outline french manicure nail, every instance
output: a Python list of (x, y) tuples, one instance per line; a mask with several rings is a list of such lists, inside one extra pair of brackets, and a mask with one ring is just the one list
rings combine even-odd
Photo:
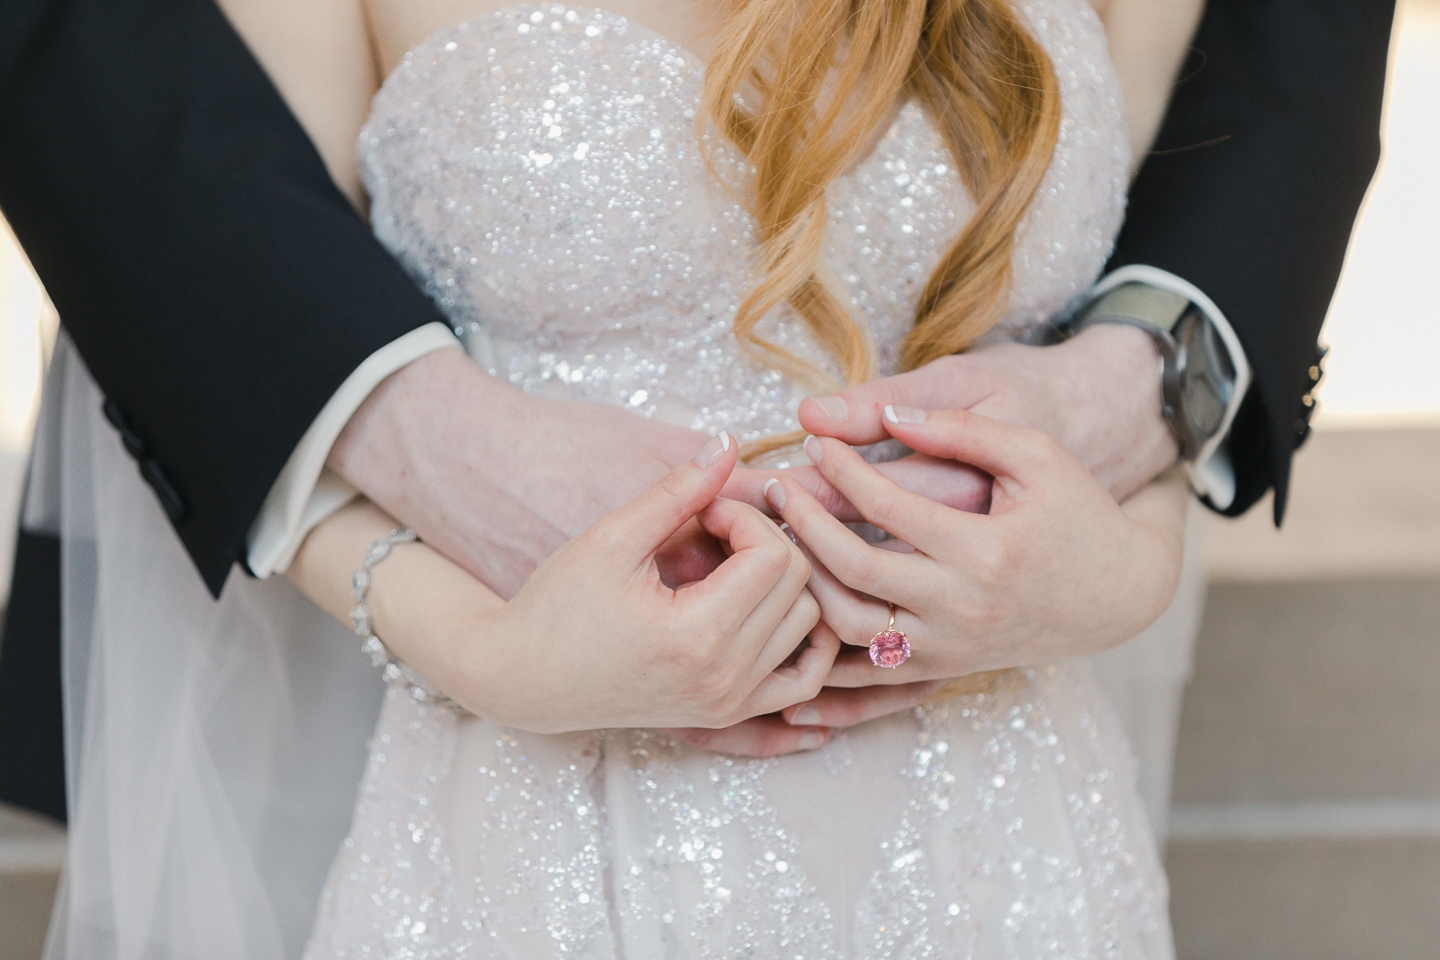
[(720, 459), (729, 449), (730, 441), (728, 433), (721, 432), (706, 443), (694, 457), (694, 464), (703, 469), (707, 469), (717, 463)]
[(835, 423), (843, 422), (848, 417), (848, 410), (844, 401), (837, 395), (826, 396), (813, 398), (815, 401), (830, 418)]
[(916, 408), (904, 406), (886, 405), (883, 412), (886, 420), (893, 424), (923, 424), (926, 419), (926, 411)]
[(778, 511), (783, 510), (786, 502), (786, 495), (783, 486), (777, 478), (771, 478), (764, 486), (762, 492), (771, 505)]
[(818, 465), (821, 461), (823, 457), (823, 448), (819, 440), (813, 436), (807, 436), (804, 442), (803, 447), (805, 453), (812, 463)]
[(824, 745), (826, 741), (826, 735), (818, 731), (809, 731), (800, 737), (797, 745), (799, 750), (814, 750)]
[(795, 544), (798, 546), (800, 542), (798, 537), (788, 523), (782, 523), (780, 526), (781, 531)]
[(818, 708), (810, 707), (804, 707), (797, 711), (791, 721), (791, 725), (796, 726), (812, 726), (820, 724), (821, 720), (821, 715)]

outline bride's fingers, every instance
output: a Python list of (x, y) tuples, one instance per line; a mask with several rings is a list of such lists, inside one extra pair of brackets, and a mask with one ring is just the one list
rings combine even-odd
[(731, 554), (704, 580), (689, 585), (677, 594), (677, 601), (690, 606), (726, 633), (733, 633), (749, 622), (754, 611), (778, 592), (784, 603), (766, 606), (772, 625), (780, 620), (808, 578), (808, 563), (795, 546), (774, 523), (753, 508), (736, 501), (716, 499), (698, 515), (702, 528), (727, 544)]
[(745, 656), (745, 651), (756, 650), (747, 672), (747, 682), (752, 690), (770, 673), (787, 668), (782, 666), (806, 640), (807, 636), (820, 620), (819, 606), (803, 583), (797, 594), (782, 613), (772, 624), (755, 616), (743, 627), (737, 637), (739, 647), (736, 651), (736, 658)]
[[(863, 596), (841, 583), (819, 564), (813, 564), (809, 587), (820, 607), (822, 621), (847, 645), (867, 648), (872, 638), (887, 627), (888, 619), (888, 608), (884, 602)], [(907, 611), (897, 609), (897, 629), (906, 630), (906, 625), (900, 624), (899, 620), (911, 620)], [(913, 642), (913, 633), (907, 631)]]
[(895, 685), (873, 686), (847, 689), (827, 686), (812, 700), (786, 708), (781, 715), (788, 722), (800, 724), (799, 729), (811, 729), (817, 725), (846, 728), (920, 705), (947, 683), (946, 679), (917, 681)]
[(1023, 487), (1028, 487), (1050, 475), (1064, 449), (1057, 442), (1041, 431), (1019, 427), (964, 410), (937, 410), (931, 411), (890, 409), (886, 412), (885, 425), (890, 434), (912, 449), (939, 458), (971, 464), (997, 477), (1013, 478)]
[(812, 436), (805, 441), (805, 451), (825, 478), (852, 504), (868, 522), (932, 555), (953, 540), (948, 520), (957, 512), (926, 497), (906, 490), (865, 461), (855, 450), (840, 441)]
[(778, 478), (766, 488), (767, 497), (796, 535), (821, 565), (828, 569), (844, 584), (863, 593), (889, 598), (904, 606), (912, 606), (923, 597), (922, 581), (932, 561), (919, 554), (904, 554), (872, 547), (828, 513), (808, 492), (788, 478)]
[(829, 741), (830, 731), (826, 728), (789, 725), (777, 713), (750, 718), (732, 726), (718, 729), (702, 728), (667, 728), (658, 731), (693, 747), (714, 752), (757, 758), (764, 758), (817, 749)]
[(747, 468), (737, 468), (723, 489), (721, 495), (750, 503), (768, 514), (774, 515), (773, 507), (763, 494), (770, 480), (782, 475), (798, 483), (820, 502), (826, 511), (844, 522), (855, 522), (863, 520), (858, 511), (812, 466), (786, 468), (782, 470), (762, 470)]
[(741, 716), (753, 716), (777, 712), (796, 703), (811, 700), (822, 690), (841, 646), (834, 633), (812, 625), (810, 640), (793, 664), (778, 667), (766, 674), (743, 704), (740, 711)]
[(969, 465), (916, 453), (895, 460), (874, 464), (875, 470), (895, 483), (903, 489), (954, 509), (972, 513), (987, 513), (990, 503), (992, 480), (990, 475)]
[(734, 467), (738, 454), (737, 442), (726, 433), (721, 433), (706, 443), (693, 459), (679, 465), (624, 506), (603, 518), (591, 528), (617, 562), (629, 568), (643, 564), (690, 519), (716, 498)]

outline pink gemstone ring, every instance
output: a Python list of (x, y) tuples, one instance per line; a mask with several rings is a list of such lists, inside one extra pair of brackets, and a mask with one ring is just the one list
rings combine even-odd
[(896, 668), (910, 658), (911, 652), (909, 641), (904, 633), (895, 629), (895, 605), (889, 602), (889, 622), (886, 628), (872, 639), (869, 648), (869, 657), (875, 666), (883, 668)]

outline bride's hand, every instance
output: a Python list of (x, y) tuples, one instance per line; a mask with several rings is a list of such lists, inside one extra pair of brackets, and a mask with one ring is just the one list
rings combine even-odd
[[(720, 437), (627, 505), (603, 518), (546, 560), (507, 604), (457, 566), (423, 544), (401, 547), (374, 570), (369, 601), (377, 633), (397, 657), (416, 668), (446, 694), (481, 717), (534, 732), (637, 726), (726, 726), (812, 698), (819, 691), (839, 646), (832, 638), (807, 645), (791, 665), (786, 663), (818, 620), (818, 605), (806, 588), (810, 564), (774, 523), (746, 504), (716, 498), (736, 463), (736, 444)], [(371, 504), (354, 505), (314, 530), (287, 575), (341, 620), (349, 606), (347, 578), (371, 540), (384, 535), (395, 524)], [(672, 589), (662, 582), (654, 554), (691, 518), (727, 546), (728, 557), (704, 579)]]
[[(869, 521), (903, 542), (886, 548), (868, 545), (827, 512), (802, 486), (787, 476), (768, 486), (767, 496), (817, 562), (810, 582), (825, 619), (850, 647), (838, 657), (827, 686), (848, 687), (930, 681), (994, 669), (1043, 663), (1097, 652), (1135, 636), (1164, 612), (1178, 583), (1186, 496), (1183, 484), (1168, 479), (1155, 483), (1120, 505), (1081, 463), (1045, 434), (962, 411), (931, 412), (902, 408), (886, 410), (887, 432), (914, 450), (939, 458), (975, 464), (995, 477), (989, 514), (980, 515), (954, 510), (897, 487), (840, 440), (811, 437), (805, 449), (823, 476)], [(884, 597), (897, 605), (896, 628), (908, 634), (913, 659), (894, 670), (877, 669), (869, 660), (867, 646), (888, 621)], [(784, 711), (796, 723), (841, 722), (839, 708), (826, 718), (802, 704)], [(923, 686), (915, 686), (913, 696), (928, 695)]]

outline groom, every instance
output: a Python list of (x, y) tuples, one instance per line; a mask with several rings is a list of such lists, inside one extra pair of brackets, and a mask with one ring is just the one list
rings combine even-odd
[[(443, 318), (372, 236), (336, 188), (282, 100), (211, 0), (9, 0), (0, 16), (0, 202), (107, 400), (104, 411), (189, 552), (204, 586), (217, 595), (238, 561), (260, 576), (282, 567), (319, 478), (356, 487), (499, 590), (511, 593), (540, 559), (695, 448), (693, 435), (603, 407), (577, 412), (513, 391), (458, 355)], [(1183, 453), (1210, 505), (1233, 516), (1274, 488), (1277, 523), (1283, 511), (1291, 453), (1305, 435), (1319, 373), (1315, 339), (1337, 277), (1354, 215), (1374, 169), (1392, 3), (1381, 0), (1211, 0), (1156, 149), (1137, 178), (1113, 264), (1128, 287), (1183, 306), (1174, 316), (1121, 316), (1133, 325), (1089, 332), (1125, 346), (1092, 354), (1084, 368), (1065, 367), (1044, 347), (1006, 364), (981, 351), (891, 382), (854, 389), (823, 409), (836, 436), (869, 429), (879, 400), (934, 407), (982, 404), (1010, 419), (1044, 426), (1052, 406), (1083, 406), (1086, 421), (1115, 428), (1062, 440), (1121, 496)], [(64, 817), (58, 724), (58, 550), (42, 529), (22, 536), (0, 664), (0, 797)], [(1193, 310), (1229, 349), (1221, 364), (1253, 371), (1200, 440), (1161, 416), (1154, 329)], [(906, 484), (942, 497), (967, 488), (957, 468), (913, 461), (890, 467)], [(744, 749), (785, 749), (785, 729), (760, 726)], [(730, 494), (761, 502), (753, 478), (741, 477)], [(865, 710), (894, 708), (880, 687)]]

